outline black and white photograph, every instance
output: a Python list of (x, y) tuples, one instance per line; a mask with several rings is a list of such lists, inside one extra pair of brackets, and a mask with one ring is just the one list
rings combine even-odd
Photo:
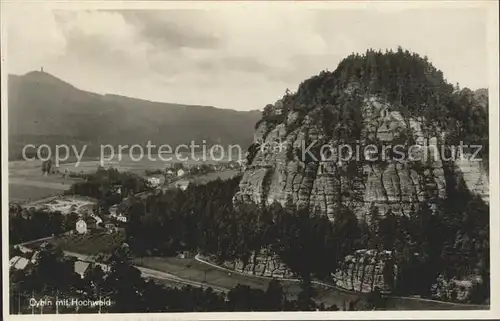
[(372, 1), (306, 1), (214, 1), (96, 2), (2, 1), (2, 222), (4, 319), (61, 315), (121, 315), (117, 320), (158, 315), (175, 319), (285, 319), (381, 318), (402, 315), (424, 318), (435, 313), (453, 318), (490, 318), (498, 314), (499, 211), (498, 1)]

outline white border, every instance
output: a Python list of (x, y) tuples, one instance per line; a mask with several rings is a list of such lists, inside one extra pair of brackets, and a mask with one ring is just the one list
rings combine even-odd
[[(42, 320), (88, 320), (92, 319), (119, 320), (135, 320), (139, 319), (156, 320), (191, 320), (195, 319), (212, 320), (280, 320), (295, 319), (300, 320), (323, 319), (394, 319), (487, 319), (500, 317), (499, 292), (500, 277), (498, 272), (500, 247), (500, 239), (499, 198), (493, 195), (500, 195), (499, 184), (500, 180), (499, 171), (499, 98), (498, 74), (499, 68), (499, 22), (498, 18), (499, 6), (497, 1), (489, 1), (379, 1), (375, 2), (359, 1), (302, 2), (293, 4), (312, 9), (341, 9), (364, 8), (378, 10), (401, 10), (415, 8), (447, 8), (487, 6), (489, 10), (488, 28), (489, 78), (490, 174), (490, 216), (491, 294), (491, 309), (487, 311), (449, 311), (394, 311), (360, 312), (298, 312), (254, 313), (238, 312), (216, 313), (189, 313), (80, 315), (82, 314), (54, 315), (37, 315), (36, 318)], [(257, 6), (262, 7), (291, 5), (289, 1), (263, 2), (221, 2), (198, 1), (189, 2), (171, 1), (167, 2), (149, 1), (88, 1), (43, 2), (43, 6), (53, 9), (79, 10), (84, 9), (175, 9), (200, 9), (242, 6)], [(9, 307), (8, 271), (8, 150), (7, 79), (7, 68), (1, 68), (2, 104), (1, 112), (2, 152), (2, 243), (3, 303), (4, 319), (15, 320), (32, 319), (33, 315), (7, 315)], [(9, 18), (7, 12), (12, 5), (31, 5), (25, 1), (11, 1), (1, 1), (1, 59), (2, 67), (7, 66), (5, 20)]]

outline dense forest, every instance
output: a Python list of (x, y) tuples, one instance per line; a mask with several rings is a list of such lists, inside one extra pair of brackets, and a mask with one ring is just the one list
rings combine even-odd
[(46, 210), (33, 208), (29, 209), (22, 209), (19, 205), (11, 204), (9, 208), (9, 244), (13, 245), (54, 235), (58, 235), (64, 232), (74, 229), (79, 217), (77, 213), (71, 213), (64, 215), (60, 212), (51, 212)]

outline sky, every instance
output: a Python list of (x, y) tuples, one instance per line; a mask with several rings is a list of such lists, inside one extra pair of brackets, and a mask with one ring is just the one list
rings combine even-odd
[(381, 49), (401, 47), (428, 57), (435, 67), (441, 70), (449, 82), (474, 89), (488, 86), (487, 45), (487, 8), (444, 9), (368, 10), (361, 6), (351, 9), (327, 8), (318, 9), (293, 4), (265, 7), (252, 5), (219, 7), (207, 9), (131, 10), (57, 10), (32, 4), (28, 5), (11, 7), (7, 19), (7, 65), (9, 73), (22, 74), (41, 68), (81, 89), (102, 93), (110, 93), (157, 101), (204, 105), (241, 110), (260, 109), (282, 97), (286, 89), (296, 90), (300, 82), (326, 69), (333, 70), (342, 59), (353, 52), (364, 52), (367, 48)]

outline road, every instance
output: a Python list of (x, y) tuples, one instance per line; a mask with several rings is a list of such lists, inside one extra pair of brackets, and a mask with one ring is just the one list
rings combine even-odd
[[(203, 283), (185, 279), (179, 277), (172, 274), (139, 266), (133, 266), (141, 272), (142, 277), (146, 278), (155, 279), (161, 281), (166, 281), (171, 282), (177, 284), (187, 285), (195, 287), (206, 288), (210, 287), (217, 292), (225, 293), (230, 290), (221, 287), (213, 286)], [(64, 255), (76, 257), (81, 261), (92, 262), (98, 264), (104, 270), (108, 270), (109, 266), (105, 264), (96, 262), (93, 258), (87, 255), (66, 251), (64, 251)]]

